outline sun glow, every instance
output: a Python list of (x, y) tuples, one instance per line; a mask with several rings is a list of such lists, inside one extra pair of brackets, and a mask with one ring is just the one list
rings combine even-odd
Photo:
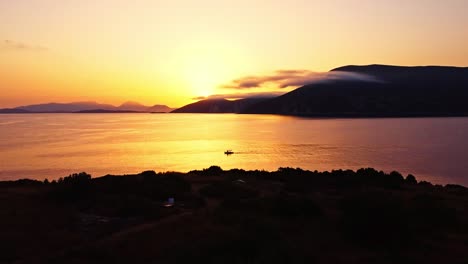
[(213, 93), (216, 86), (216, 82), (215, 78), (211, 77), (216, 73), (214, 73), (209, 69), (194, 69), (189, 75), (188, 80), (190, 84), (190, 87), (193, 92), (195, 96), (203, 96), (205, 97), (210, 95)]
[(203, 41), (192, 43), (186, 47), (181, 48), (178, 53), (179, 57), (177, 64), (183, 77), (183, 80), (186, 86), (186, 91), (193, 97), (204, 97), (223, 92), (218, 88), (227, 82), (225, 80), (231, 80), (249, 70), (250, 61), (243, 50), (238, 48), (232, 47), (231, 43), (227, 43), (221, 40), (213, 40), (209, 42)]
[(216, 58), (202, 57), (195, 56), (194, 58), (190, 60), (186, 63), (185, 76), (187, 84), (194, 96), (208, 96), (214, 93), (217, 87), (226, 80), (228, 70), (227, 66), (217, 59)]

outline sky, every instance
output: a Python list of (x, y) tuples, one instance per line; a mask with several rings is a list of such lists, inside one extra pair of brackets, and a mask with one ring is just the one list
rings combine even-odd
[(126, 101), (137, 101), (148, 105), (165, 104), (174, 107), (182, 106), (204, 96), (246, 93), (285, 92), (294, 89), (268, 82), (254, 89), (238, 89), (229, 84), (252, 76), (266, 76), (283, 71), (314, 73), (322, 73), (343, 65), (389, 64), (394, 65), (439, 65), (468, 66), (468, 0), (291, 0), (287, 1), (269, 0), (242, 0), (230, 1), (208, 0), (66, 0), (0, 0), (0, 107), (12, 107), (25, 104), (53, 102), (95, 101), (117, 105)]

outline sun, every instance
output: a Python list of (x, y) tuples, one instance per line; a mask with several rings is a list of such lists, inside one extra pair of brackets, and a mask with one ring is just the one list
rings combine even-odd
[(201, 96), (206, 97), (215, 94), (218, 87), (229, 79), (228, 74), (229, 70), (229, 66), (224, 63), (219, 59), (213, 57), (193, 56), (190, 60), (186, 62), (185, 70), (184, 73), (186, 82), (191, 94), (195, 97), (199, 97)]
[(203, 70), (201, 69), (199, 70), (195, 70), (190, 78), (190, 83), (191, 89), (196, 96), (201, 96), (206, 97), (213, 94), (217, 84), (217, 81), (210, 75), (214, 74), (211, 70), (207, 69)]

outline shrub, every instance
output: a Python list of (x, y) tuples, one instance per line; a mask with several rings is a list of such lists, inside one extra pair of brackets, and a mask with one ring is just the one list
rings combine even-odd
[(216, 198), (229, 199), (235, 199), (250, 198), (258, 196), (258, 191), (248, 186), (237, 184), (230, 181), (224, 181), (222, 182), (217, 182), (206, 186), (200, 189), (200, 193), (205, 196)]
[(91, 183), (91, 175), (88, 174), (84, 172), (83, 172), (76, 174), (72, 174), (67, 177), (63, 178), (60, 178), (58, 182), (59, 184), (70, 185), (77, 188), (81, 187), (85, 187), (90, 185)]
[(217, 166), (211, 166), (211, 167), (207, 169), (203, 169), (203, 174), (205, 174), (207, 176), (216, 176), (222, 174), (224, 172), (221, 167)]
[(275, 216), (287, 218), (307, 218), (316, 217), (322, 214), (321, 208), (312, 200), (306, 197), (299, 197), (287, 195), (279, 195), (271, 199), (271, 213)]
[(400, 173), (396, 171), (392, 171), (385, 179), (384, 183), (384, 187), (393, 189), (398, 188), (404, 183), (404, 178)]
[(345, 234), (356, 240), (369, 245), (396, 245), (399, 243), (403, 244), (409, 237), (409, 226), (406, 219), (406, 215), (403, 201), (390, 195), (370, 192), (362, 194), (354, 195), (344, 198), (341, 203), (341, 208), (343, 212), (342, 222)]
[(414, 176), (411, 174), (410, 174), (406, 177), (405, 181), (410, 184), (417, 184), (417, 180), (416, 180), (415, 176)]
[(76, 174), (72, 174), (64, 178), (59, 179), (56, 184), (52, 181), (54, 188), (52, 191), (52, 194), (54, 198), (60, 201), (75, 201), (80, 199), (88, 195), (91, 189), (91, 175), (84, 172)]
[(418, 194), (409, 201), (409, 206), (410, 206), (408, 214), (411, 218), (411, 221), (415, 227), (412, 229), (425, 233), (431, 233), (438, 230), (451, 228), (455, 226), (457, 222), (457, 214), (456, 210), (448, 206), (446, 202), (439, 196), (431, 194)]

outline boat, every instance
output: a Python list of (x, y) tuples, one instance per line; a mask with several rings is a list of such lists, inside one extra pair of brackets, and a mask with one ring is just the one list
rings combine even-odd
[(235, 153), (231, 150), (227, 150), (223, 153), (226, 155), (231, 155)]

